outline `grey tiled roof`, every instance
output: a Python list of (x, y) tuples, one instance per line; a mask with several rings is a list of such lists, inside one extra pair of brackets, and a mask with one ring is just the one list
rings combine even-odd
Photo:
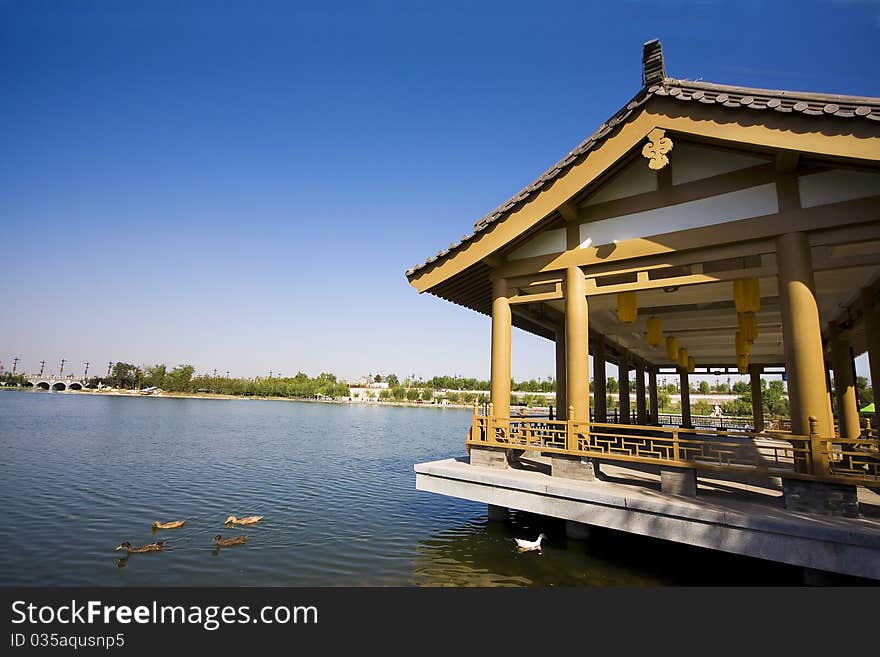
[[(421, 263), (406, 271), (407, 278), (411, 279), (419, 271), (458, 250), (500, 220), (584, 157), (614, 132), (617, 126), (626, 121), (633, 112), (654, 96), (671, 98), (683, 102), (693, 101), (736, 109), (767, 110), (788, 114), (795, 113), (812, 116), (832, 116), (842, 118), (880, 122), (880, 98), (750, 88), (676, 79), (664, 77), (661, 83), (642, 88), (635, 97), (603, 124), (589, 137), (532, 183), (503, 204), (476, 222), (473, 231)], [(656, 78), (657, 64), (645, 76), (646, 82)]]

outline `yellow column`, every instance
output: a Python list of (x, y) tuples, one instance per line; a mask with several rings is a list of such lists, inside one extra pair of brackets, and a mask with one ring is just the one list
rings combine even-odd
[(606, 377), (606, 355), (604, 338), (600, 338), (594, 341), (593, 358), (593, 383), (594, 411), (595, 421), (601, 423), (607, 422), (607, 400)]
[[(828, 439), (833, 437), (833, 423), (829, 412), (824, 373), (824, 359), (819, 314), (814, 292), (814, 280), (809, 242), (805, 233), (789, 233), (776, 238), (779, 291), (784, 341), (786, 345), (789, 399), (792, 410), (792, 433), (803, 435), (810, 434), (812, 416), (816, 420), (815, 429), (818, 437)], [(828, 472), (827, 456), (822, 454), (827, 447), (817, 438), (812, 445), (814, 474), (824, 474)]]
[(586, 285), (583, 273), (579, 267), (570, 267), (566, 269), (565, 288), (565, 328), (567, 372), (567, 380), (566, 387), (569, 407), (573, 409), (574, 417), (569, 419), (580, 421), (590, 421), (589, 392), (588, 319), (588, 305), (586, 295)]
[(498, 418), (510, 418), (510, 383), (511, 361), (511, 312), (507, 294), (506, 279), (500, 278), (493, 281), (492, 330), (491, 369), (491, 398), (494, 416)]
[(862, 288), (861, 293), (862, 306), (869, 358), (869, 365), (871, 382), (875, 403), (875, 410), (872, 427), (880, 427), (880, 377), (880, 308), (876, 302), (874, 293), (868, 288)]
[(567, 382), (566, 365), (566, 346), (565, 327), (564, 323), (556, 329), (556, 419), (563, 420), (567, 418), (568, 408), (567, 393), (566, 386)]
[(636, 376), (636, 402), (637, 424), (642, 425), (647, 424), (645, 390), (645, 368), (643, 362), (637, 362), (635, 366)]
[(631, 424), (629, 379), (628, 373), (630, 368), (629, 355), (622, 351), (619, 358), (618, 363), (619, 393), (619, 402), (620, 424)]
[(657, 381), (657, 368), (652, 366), (653, 367), (649, 367), (649, 390), (650, 424), (659, 424), (658, 392)]
[(853, 379), (849, 340), (848, 334), (839, 331), (835, 323), (829, 323), (829, 333), (834, 381), (834, 388), (838, 411), (838, 418), (841, 438), (850, 439), (855, 439), (860, 437), (861, 432), (856, 395), (855, 381)]
[(752, 364), (749, 368), (751, 396), (754, 429), (757, 433), (764, 431), (763, 398), (760, 375), (763, 368)]
[(690, 395), (689, 376), (686, 368), (679, 368), (680, 384), (680, 398), (682, 421), (682, 426), (686, 428), (692, 428), (692, 423), (690, 401)]

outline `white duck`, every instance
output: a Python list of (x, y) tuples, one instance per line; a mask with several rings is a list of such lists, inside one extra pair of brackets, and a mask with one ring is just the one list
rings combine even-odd
[(546, 534), (540, 533), (536, 541), (528, 541), (523, 539), (515, 538), (516, 543), (519, 550), (522, 551), (541, 550), (541, 543), (543, 539), (546, 539)]

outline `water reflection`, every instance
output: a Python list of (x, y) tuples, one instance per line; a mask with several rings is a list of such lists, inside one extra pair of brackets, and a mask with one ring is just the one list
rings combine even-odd
[[(508, 522), (489, 522), (486, 516), (476, 516), (457, 526), (446, 529), (418, 543), (413, 563), (413, 584), (421, 586), (565, 586), (577, 585), (600, 586), (647, 586), (668, 583), (665, 578), (641, 572), (630, 564), (616, 564), (596, 557), (592, 552), (593, 545), (588, 541), (575, 541), (566, 538), (564, 521), (521, 512), (513, 512)], [(517, 550), (514, 538), (535, 539), (540, 532), (548, 535), (542, 550), (525, 552)]]

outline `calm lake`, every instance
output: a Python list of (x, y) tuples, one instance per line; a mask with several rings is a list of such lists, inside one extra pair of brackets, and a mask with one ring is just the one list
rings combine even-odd
[[(270, 401), (106, 397), (60, 393), (3, 391), (0, 395), (0, 495), (3, 516), (0, 585), (63, 586), (276, 586), (546, 585), (629, 586), (684, 584), (799, 584), (799, 570), (608, 531), (597, 531), (589, 542), (567, 541), (562, 522), (517, 512), (509, 524), (487, 523), (486, 506), (415, 491), (414, 463), (464, 454), (464, 439), (470, 420), (470, 410), (387, 407)], [(168, 541), (164, 552), (123, 557), (113, 549), (124, 540), (140, 546), (161, 538)], [(543, 552), (516, 553), (513, 536), (533, 539), (542, 530), (549, 536)], [(265, 515), (263, 524), (238, 530), (223, 527), (226, 516)], [(214, 550), (212, 536), (248, 535), (247, 545)], [(152, 533), (151, 522), (188, 518), (183, 528)]]

